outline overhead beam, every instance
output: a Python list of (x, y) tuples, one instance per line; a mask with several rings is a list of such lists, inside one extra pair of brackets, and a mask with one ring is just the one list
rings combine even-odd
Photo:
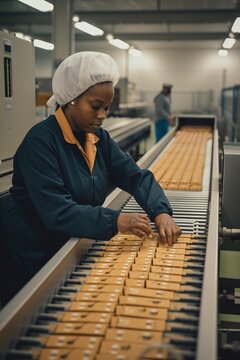
[[(195, 32), (197, 33), (189, 32), (156, 32), (152, 33), (114, 33), (114, 37), (116, 38), (120, 38), (122, 40), (135, 40), (151, 41), (159, 40), (157, 41), (174, 40), (217, 40), (222, 39), (226, 36), (226, 32)], [(76, 38), (80, 40), (82, 36), (77, 35)]]
[(50, 13), (36, 12), (10, 12), (12, 13), (5, 12), (1, 12), (0, 15), (0, 21), (1, 27), (3, 27), (9, 25), (9, 26), (16, 25), (28, 25), (28, 26), (33, 24), (46, 25), (50, 25), (52, 22), (52, 14)]
[(220, 10), (158, 10), (124, 11), (94, 11), (85, 12), (87, 11), (77, 13), (80, 19), (96, 22), (98, 24), (130, 24), (141, 23), (150, 24), (173, 23), (177, 24), (186, 23), (192, 24), (201, 23), (215, 23), (230, 22), (234, 21), (237, 16), (240, 16), (240, 10), (233, 9), (222, 9)]
[[(191, 33), (193, 32), (186, 33), (180, 32), (182, 33), (176, 32), (172, 33), (168, 32), (169, 33), (165, 33), (159, 32), (161, 33), (116, 33), (114, 38), (119, 38), (122, 40), (127, 41), (185, 41), (192, 40), (196, 41), (207, 40), (223, 40), (226, 36), (226, 32), (202, 33), (204, 32), (198, 33)], [(75, 41), (79, 42), (84, 41), (89, 41), (87, 42), (96, 41), (106, 41), (105, 36), (98, 37), (77, 33), (75, 35)], [(39, 39), (47, 41), (51, 41), (51, 34), (41, 33), (39, 32), (32, 34), (32, 36)], [(240, 39), (240, 35), (236, 36), (236, 38)]]
[[(237, 16), (240, 16), (240, 9), (222, 9), (220, 10), (162, 10), (118, 11), (82, 11), (74, 14), (78, 15), (81, 20), (85, 20), (97, 24), (136, 24), (140, 23), (149, 24), (161, 24), (165, 23), (180, 24), (187, 23), (191, 24), (202, 23), (214, 23), (233, 22)], [(0, 15), (0, 22), (1, 26), (21, 24), (25, 24), (29, 25), (34, 24), (51, 24), (52, 19), (51, 14), (47, 13), (23, 12), (19, 13), (17, 12), (13, 13), (3, 12)]]

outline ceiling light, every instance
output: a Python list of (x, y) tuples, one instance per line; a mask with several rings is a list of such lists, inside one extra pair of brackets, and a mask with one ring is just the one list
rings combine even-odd
[(218, 51), (218, 55), (223, 57), (228, 55), (228, 51), (224, 49), (222, 49)]
[(17, 0), (36, 9), (40, 11), (45, 12), (53, 11), (54, 7), (54, 5), (44, 0)]
[(92, 25), (84, 21), (80, 22), (76, 22), (74, 25), (74, 27), (93, 36), (100, 36), (104, 34), (104, 31), (99, 28)]
[(31, 36), (27, 35), (26, 36), (25, 34), (24, 39), (28, 41), (32, 41), (32, 40)]
[(31, 42), (32, 40), (32, 38), (28, 35), (24, 35), (24, 34), (20, 32), (17, 32), (13, 34), (18, 38), (26, 40)]
[(142, 54), (143, 53), (139, 50), (134, 48), (130, 48), (128, 51), (129, 54), (133, 56), (141, 56)]
[(125, 42), (119, 39), (111, 39), (109, 40), (108, 40), (110, 44), (119, 48), (123, 50), (125, 50), (129, 49), (129, 44), (128, 44)]
[(73, 22), (78, 22), (79, 20), (79, 16), (75, 15), (74, 15), (72, 19)]
[(233, 44), (234, 45), (236, 41), (236, 39), (232, 38), (226, 38), (223, 43), (223, 45), (222, 45), (224, 49), (228, 49), (232, 48)]
[(17, 37), (21, 39), (24, 39), (24, 34), (20, 32), (16, 32), (15, 35)]
[(34, 39), (33, 43), (35, 47), (38, 47), (45, 50), (53, 50), (54, 48), (54, 44), (40, 40), (36, 39)]
[(109, 41), (114, 38), (112, 34), (107, 34), (106, 37), (107, 40)]
[(240, 31), (240, 17), (237, 17), (234, 22), (232, 26), (231, 31), (234, 33), (239, 33)]

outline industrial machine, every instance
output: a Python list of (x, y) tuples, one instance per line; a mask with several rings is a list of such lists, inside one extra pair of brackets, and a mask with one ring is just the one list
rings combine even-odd
[(34, 81), (35, 75), (35, 62), (34, 47), (32, 41), (21, 39), (10, 33), (4, 32), (0, 32), (0, 60), (2, 64), (0, 68), (0, 86), (1, 90), (0, 105), (0, 160), (3, 161), (12, 157), (27, 131), (35, 122), (35, 85)]
[(0, 32), (0, 60), (2, 64), (0, 68), (0, 86), (1, 90), (0, 103), (0, 194), (7, 191), (11, 183), (12, 163), (12, 158), (18, 146), (31, 126), (35, 125), (35, 86), (34, 82), (35, 72), (35, 56), (32, 41), (25, 40), (17, 37), (13, 34), (5, 32)]
[(220, 297), (219, 306), (219, 324), (221, 339), (221, 345), (222, 359), (238, 359), (240, 355), (240, 290), (240, 222), (240, 188), (239, 184), (240, 166), (240, 143), (235, 142), (233, 143), (223, 143), (223, 174), (222, 191), (221, 214), (221, 236), (220, 259), (219, 284), (219, 293)]
[(223, 141), (238, 142), (240, 141), (240, 85), (236, 85), (234, 86), (222, 89), (221, 96), (221, 105), (222, 117), (221, 130)]
[[(124, 359), (128, 360), (149, 359), (178, 359), (217, 360), (217, 290), (218, 268), (218, 216), (219, 212), (218, 169), (218, 136), (215, 116), (205, 115), (187, 115), (178, 117), (177, 126), (147, 152), (138, 162), (139, 166), (158, 172), (158, 163), (163, 157), (167, 158), (175, 146), (175, 141), (185, 127), (210, 129), (211, 135), (203, 149), (201, 135), (195, 142), (198, 150), (185, 146), (182, 156), (187, 166), (196, 164), (204, 156), (201, 184), (174, 181), (174, 190), (167, 183), (165, 192), (173, 208), (174, 218), (182, 229), (182, 235), (177, 245), (170, 249), (159, 243), (152, 223), (153, 234), (151, 238), (141, 239), (119, 234), (109, 242), (83, 239), (70, 239), (60, 250), (5, 307), (0, 314), (0, 359), (94, 359), (101, 360)], [(144, 212), (131, 196), (123, 191), (116, 189), (106, 199), (104, 206), (125, 211)], [(184, 179), (189, 175), (183, 169), (182, 174)], [(185, 190), (175, 189), (185, 185)], [(189, 153), (186, 159), (186, 149)]]

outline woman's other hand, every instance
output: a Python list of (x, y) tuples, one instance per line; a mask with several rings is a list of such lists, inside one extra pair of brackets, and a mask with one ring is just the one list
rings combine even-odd
[(124, 234), (125, 233), (126, 234), (127, 233), (136, 235), (140, 237), (151, 234), (151, 228), (147, 215), (143, 214), (135, 213), (120, 213), (117, 223), (118, 229), (118, 231)]
[(157, 230), (159, 234), (159, 238), (162, 243), (168, 243), (169, 246), (172, 246), (177, 240), (181, 233), (181, 229), (179, 227), (175, 222), (171, 216), (165, 213), (164, 213), (157, 215), (155, 219), (155, 223)]

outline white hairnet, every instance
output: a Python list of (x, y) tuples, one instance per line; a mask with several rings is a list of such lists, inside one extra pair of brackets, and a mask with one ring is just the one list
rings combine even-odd
[(69, 56), (59, 65), (54, 74), (52, 81), (53, 96), (48, 100), (47, 105), (50, 106), (54, 106), (56, 102), (60, 105), (64, 105), (79, 96), (89, 88), (97, 83), (109, 81), (115, 86), (119, 79), (119, 71), (116, 63), (108, 54), (97, 52), (85, 51), (87, 52), (79, 52)]

